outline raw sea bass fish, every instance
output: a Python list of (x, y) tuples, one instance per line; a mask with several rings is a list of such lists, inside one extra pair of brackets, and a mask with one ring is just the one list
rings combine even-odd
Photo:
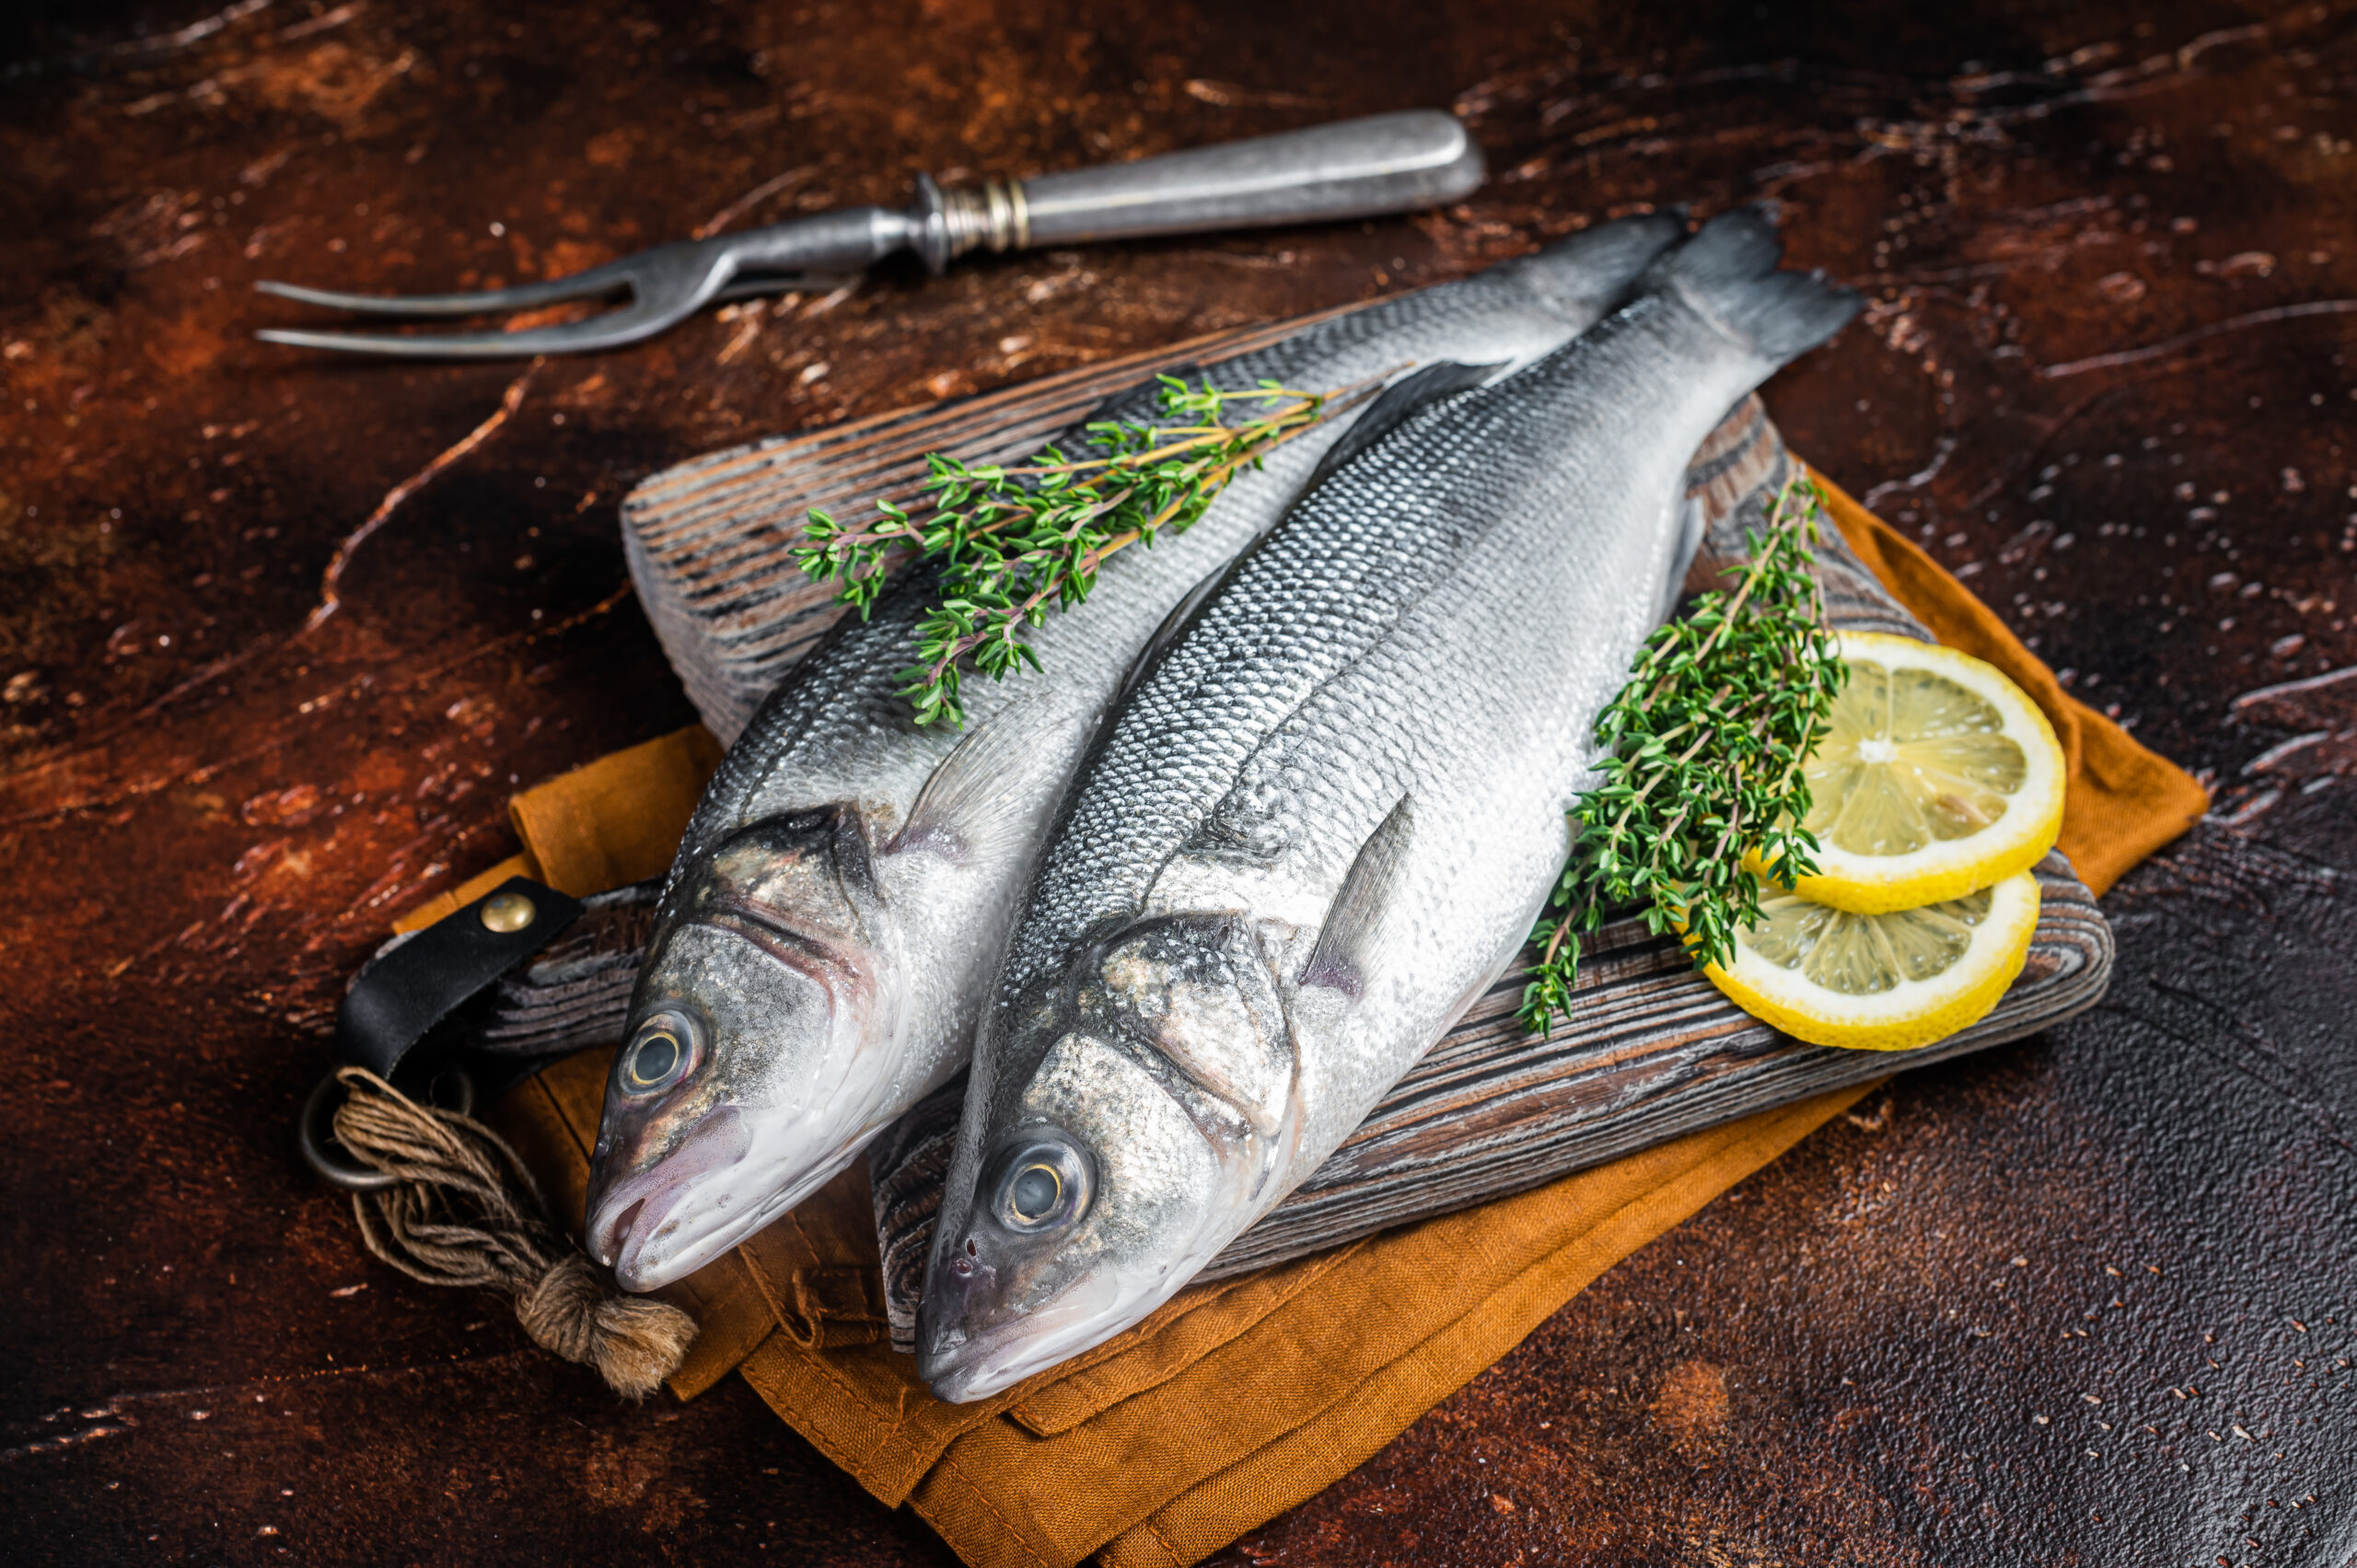
[(1518, 952), (1567, 856), (1566, 810), (1594, 776), (1594, 722), (1661, 614), (1692, 539), (1675, 499), (1695, 447), (1738, 398), (1849, 319), (1858, 296), (1817, 276), (1775, 271), (1780, 250), (1768, 218), (1748, 209), (1720, 217), (1652, 269), (1634, 300), (1592, 331), (1515, 377), (1404, 412), (1414, 389), (1396, 388), (1352, 432), (1364, 446), (1237, 562), (1187, 625), (1146, 658), (1079, 772), (1035, 876), (982, 1025), (919, 1317), (921, 1371), (943, 1399), (979, 1400), (1102, 1342), (1147, 1315), (1318, 1164)]
[[(1275, 520), (1348, 422), (1337, 420), (1269, 453), (1264, 470), (1241, 472), (1190, 529), (1109, 560), (1092, 596), (1028, 633), (1045, 669), (968, 685), (968, 729), (915, 726), (900, 691), (937, 578), (920, 567), (888, 588), (865, 622), (849, 617), (772, 695), (727, 755), (694, 815), (665, 892), (607, 1096), (593, 1171), (589, 1244), (629, 1289), (650, 1289), (682, 1276), (783, 1214), (842, 1169), (877, 1131), (965, 1064), (974, 1021), (1054, 802), (1133, 656), (1186, 595)], [(1616, 306), (1684, 224), (1660, 215), (1598, 226), (1525, 260), (1358, 311), (1218, 368), (1214, 384), (1248, 389), (1263, 377), (1310, 391), (1341, 388), (1418, 361), (1528, 363)], [(1104, 415), (1150, 420), (1158, 406), (1149, 385)]]

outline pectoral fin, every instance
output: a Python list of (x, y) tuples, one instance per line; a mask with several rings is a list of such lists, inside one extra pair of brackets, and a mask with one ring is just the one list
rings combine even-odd
[(921, 849), (962, 863), (994, 857), (1025, 847), (1054, 789), (1042, 776), (1068, 753), (1068, 741), (1058, 727), (1064, 707), (1060, 696), (1042, 687), (1014, 701), (964, 736), (926, 779), (903, 826), (888, 845), (888, 854)]
[(1326, 986), (1354, 997), (1363, 994), (1368, 964), (1382, 913), (1395, 896), (1413, 829), (1411, 797), (1404, 795), (1361, 847), (1322, 924), (1318, 942), (1300, 978), (1301, 986)]

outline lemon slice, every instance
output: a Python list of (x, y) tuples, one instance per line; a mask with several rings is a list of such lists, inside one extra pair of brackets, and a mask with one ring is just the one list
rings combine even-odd
[(1829, 732), (1805, 765), (1814, 805), (1804, 823), (1819, 840), (1818, 875), (1799, 878), (1796, 890), (1809, 900), (1857, 913), (1885, 913), (1960, 898), (2028, 869), (2054, 845), (2061, 827), (2066, 772), (2064, 755), (2044, 714), (2019, 688), (1993, 667), (1949, 647), (1882, 633), (1842, 633), (1838, 641), (1850, 678), (1830, 711)]
[(1762, 887), (1762, 919), (1756, 927), (1736, 932), (1732, 967), (1708, 966), (1708, 977), (1743, 1010), (1794, 1037), (1819, 1045), (1874, 1050), (1909, 1050), (1955, 1034), (1987, 1015), (2024, 967), (2041, 900), (2035, 876), (2022, 871), (1990, 888), (1922, 908), (1865, 915), (1832, 908), (1770, 886)]

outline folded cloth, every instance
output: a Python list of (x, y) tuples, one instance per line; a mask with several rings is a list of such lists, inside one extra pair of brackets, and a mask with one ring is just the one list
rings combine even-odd
[[(1074, 1361), (972, 1406), (935, 1400), (888, 1340), (865, 1164), (853, 1167), (781, 1222), (667, 1293), (697, 1316), (702, 1331), (671, 1388), (689, 1399), (736, 1369), (776, 1412), (883, 1502), (911, 1506), (976, 1568), (1062, 1568), (1096, 1552), (1115, 1567), (1189, 1564), (1339, 1479), (1503, 1354), (1610, 1265), (1677, 1225), (1872, 1089), (1825, 1095), (1690, 1135), (1522, 1193), (1237, 1279), (1190, 1287), (1140, 1325)], [(1829, 512), (1860, 558), (1937, 637), (1998, 666), (2051, 718), (2072, 769), (2060, 847), (2097, 893), (2203, 814), (2208, 801), (2199, 784), (2080, 703), (1956, 579), (1829, 483)], [(614, 755), (516, 797), (513, 815), (525, 853), (406, 917), (403, 926), (429, 922), (520, 871), (577, 896), (662, 872), (720, 750), (697, 727)], [(532, 1166), (563, 1216), (578, 1227), (610, 1051), (588, 1051), (558, 1063), (503, 1100), (493, 1117)]]

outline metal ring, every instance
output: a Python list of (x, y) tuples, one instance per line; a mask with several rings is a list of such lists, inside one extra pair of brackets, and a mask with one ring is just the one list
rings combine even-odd
[(992, 252), (1004, 252), (1013, 238), (1014, 206), (1005, 185), (995, 180), (986, 180), (981, 188), (986, 211), (986, 227), (984, 242)]
[(332, 1070), (318, 1084), (307, 1100), (298, 1122), (298, 1143), (305, 1160), (318, 1175), (335, 1186), (357, 1192), (381, 1191), (398, 1184), (398, 1178), (360, 1163), (333, 1140), (332, 1117), (343, 1088)]
[[(383, 1191), (398, 1184), (401, 1178), (362, 1163), (337, 1143), (333, 1133), (333, 1113), (340, 1101), (341, 1086), (336, 1072), (331, 1070), (308, 1096), (298, 1121), (298, 1145), (307, 1164), (330, 1184), (356, 1192)], [(436, 1073), (427, 1083), (425, 1093), (428, 1103), (460, 1115), (471, 1115), (477, 1096), (472, 1076), (463, 1068), (450, 1065)]]
[(427, 1082), (425, 1099), (435, 1109), (450, 1111), (460, 1116), (471, 1116), (475, 1109), (477, 1093), (475, 1082), (470, 1073), (463, 1067), (453, 1064), (439, 1069)]

